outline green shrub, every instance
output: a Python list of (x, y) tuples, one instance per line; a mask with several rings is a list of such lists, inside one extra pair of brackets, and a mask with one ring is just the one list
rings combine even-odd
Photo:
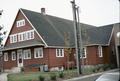
[(62, 72), (59, 73), (59, 78), (64, 78), (64, 73)]
[(24, 72), (24, 67), (22, 67), (20, 68), (21, 72)]
[(116, 68), (116, 65), (114, 64), (110, 64), (110, 69), (112, 69)]
[(103, 64), (103, 70), (105, 71), (110, 68), (110, 65), (109, 64), (105, 64), (104, 66)]
[(39, 77), (39, 81), (44, 81), (45, 79), (46, 78), (40, 75)]
[(54, 73), (50, 75), (50, 79), (52, 80), (56, 80), (56, 73), (55, 75)]

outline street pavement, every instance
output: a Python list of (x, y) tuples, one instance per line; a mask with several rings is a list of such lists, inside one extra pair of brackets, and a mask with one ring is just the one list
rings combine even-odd
[[(94, 81), (101, 75), (96, 75), (94, 76), (88, 77), (79, 79), (73, 80), (76, 81)], [(72, 80), (71, 79), (71, 81), (72, 81)]]
[(109, 72), (113, 72), (118, 71), (118, 69), (114, 69), (114, 70), (107, 71), (99, 73), (92, 74), (83, 76), (78, 77), (66, 80), (63, 81), (95, 81), (98, 77), (104, 73)]

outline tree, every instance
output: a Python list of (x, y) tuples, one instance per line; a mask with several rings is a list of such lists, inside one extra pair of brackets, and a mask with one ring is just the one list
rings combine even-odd
[(72, 51), (72, 48), (70, 48), (70, 42), (69, 33), (68, 32), (64, 32), (64, 37), (65, 47), (66, 45), (65, 51), (67, 59), (67, 69), (69, 70), (70, 67), (69, 64)]
[[(5, 35), (6, 35), (6, 31), (3, 30), (4, 26), (2, 25), (0, 25), (0, 49), (3, 45), (2, 42)], [(2, 15), (3, 10), (0, 10), (0, 18)]]

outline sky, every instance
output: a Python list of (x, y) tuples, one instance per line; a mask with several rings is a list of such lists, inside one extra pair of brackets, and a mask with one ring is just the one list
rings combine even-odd
[[(9, 31), (12, 26), (13, 23), (17, 13), (20, 7), (21, 8), (22, 8), (38, 12), (41, 12), (41, 8), (43, 8), (43, 6), (46, 10), (46, 14), (59, 17), (66, 19), (68, 19), (73, 20), (72, 7), (71, 3), (69, 2), (73, 0), (0, 0), (0, 10), (3, 10), (3, 13), (1, 17), (0, 18), (0, 25), (4, 26), (5, 30)], [(114, 23), (116, 23), (120, 22), (119, 16), (119, 12), (120, 2), (117, 0), (76, 0), (76, 5), (80, 7), (79, 9), (80, 18), (80, 22), (92, 25), (99, 26), (106, 25)]]

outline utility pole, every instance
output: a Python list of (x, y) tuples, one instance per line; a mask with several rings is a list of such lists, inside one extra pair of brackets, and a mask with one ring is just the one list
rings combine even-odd
[(82, 39), (81, 34), (81, 29), (79, 19), (79, 8), (77, 5), (76, 7), (75, 0), (73, 0), (72, 2), (71, 0), (73, 10), (73, 14), (74, 26), (75, 40), (76, 51), (76, 55), (77, 59), (76, 58), (77, 65), (78, 75), (82, 74), (81, 65), (80, 55), (81, 57), (82, 55), (82, 41), (81, 37)]

